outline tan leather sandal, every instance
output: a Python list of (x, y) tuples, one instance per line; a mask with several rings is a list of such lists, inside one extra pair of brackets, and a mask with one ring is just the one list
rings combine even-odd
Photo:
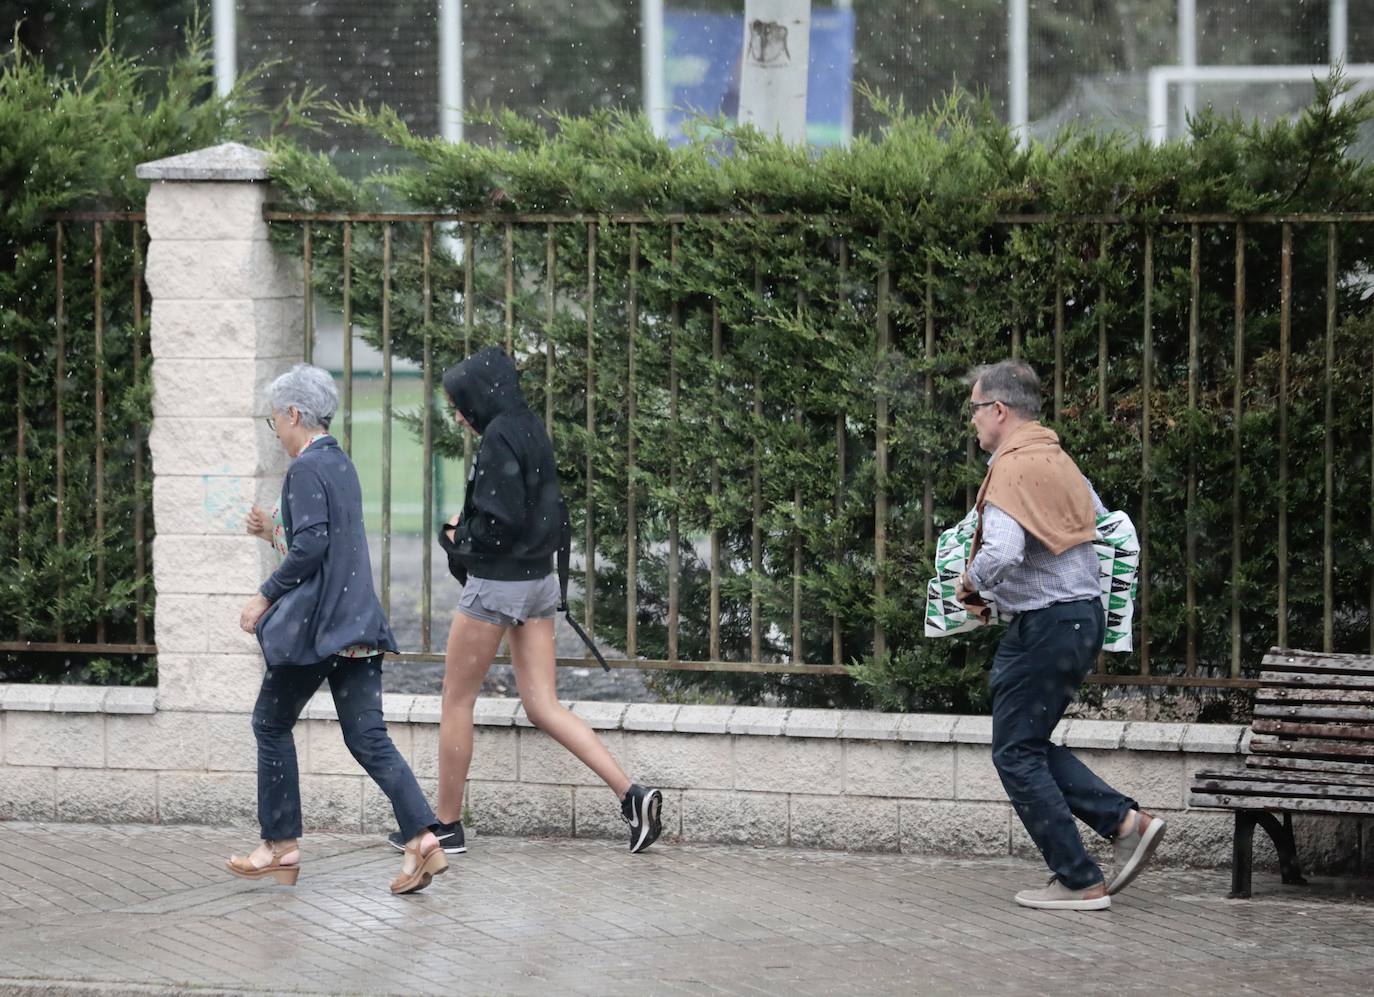
[(234, 875), (243, 878), (256, 880), (271, 875), (281, 884), (292, 886), (296, 884), (300, 871), (299, 858), (294, 863), (286, 864), (281, 863), (281, 857), (299, 849), (296, 840), (285, 842), (270, 842), (272, 862), (265, 866), (259, 867), (252, 865), (251, 856), (241, 857), (232, 854), (225, 864), (227, 869)]
[(428, 886), (434, 876), (442, 873), (448, 869), (448, 863), (442, 847), (436, 839), (433, 847), (426, 853), (422, 853), (418, 842), (413, 845), (407, 845), (404, 851), (414, 857), (415, 867), (412, 872), (399, 874), (390, 884), (391, 893), (397, 895), (419, 891)]

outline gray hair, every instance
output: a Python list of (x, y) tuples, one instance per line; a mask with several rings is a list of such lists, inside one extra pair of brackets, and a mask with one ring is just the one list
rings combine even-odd
[(1016, 360), (1004, 360), (994, 364), (977, 367), (968, 376), (969, 385), (980, 385), (984, 397), (989, 400), (999, 400), (1011, 410), (1028, 419), (1039, 419), (1042, 404), (1040, 379), (1028, 363)]
[(302, 424), (309, 428), (319, 427), (327, 429), (338, 407), (339, 395), (332, 376), (326, 369), (300, 362), (276, 378), (268, 388), (268, 401), (273, 412), (284, 412), (290, 407), (294, 407), (300, 415)]

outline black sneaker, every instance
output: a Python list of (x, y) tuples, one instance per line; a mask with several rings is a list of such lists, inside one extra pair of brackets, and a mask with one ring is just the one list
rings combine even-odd
[[(452, 854), (466, 853), (463, 827), (461, 820), (450, 824), (439, 822), (431, 827), (445, 853)], [(398, 851), (404, 851), (406, 841), (399, 830), (388, 835), (387, 842)]]
[(632, 854), (644, 850), (660, 836), (662, 828), (661, 822), (662, 794), (656, 789), (647, 789), (634, 783), (627, 792), (622, 804), (622, 819), (630, 826), (629, 845)]

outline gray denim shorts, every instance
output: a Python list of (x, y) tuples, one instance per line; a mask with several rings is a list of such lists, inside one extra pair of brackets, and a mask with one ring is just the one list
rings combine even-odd
[(462, 591), (457, 610), (470, 618), (500, 626), (519, 626), (531, 619), (546, 619), (555, 617), (560, 593), (556, 574), (551, 574), (541, 579), (508, 581), (487, 579), (470, 576)]

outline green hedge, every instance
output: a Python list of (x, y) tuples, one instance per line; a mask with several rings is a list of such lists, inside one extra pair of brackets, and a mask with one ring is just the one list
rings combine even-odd
[[(0, 410), (7, 414), (0, 422), (0, 640), (92, 642), (102, 621), (107, 642), (128, 644), (136, 640), (137, 586), (145, 588), (144, 616), (152, 620), (151, 558), (141, 580), (135, 570), (134, 509), (143, 507), (152, 544), (151, 471), (146, 451), (150, 396), (146, 290), (141, 328), (134, 313), (134, 236), (130, 221), (105, 222), (102, 237), (105, 534), (95, 534), (96, 392), (94, 222), (64, 224), (63, 275), (65, 338), (62, 385), (58, 393), (56, 213), (79, 211), (141, 212), (148, 185), (134, 177), (136, 164), (236, 139), (278, 132), (309, 105), (298, 100), (268, 112), (252, 99), (255, 74), (247, 74), (228, 98), (215, 97), (207, 33), (197, 22), (188, 27), (186, 47), (164, 71), (151, 71), (114, 48), (111, 12), (104, 46), (80, 75), (58, 75), (17, 44), (0, 57), (0, 183), (7, 195), (0, 203)], [(82, 654), (0, 654), (0, 680), (152, 681), (153, 659)], [(65, 419), (64, 493), (65, 543), (56, 545), (58, 404)], [(142, 451), (146, 470), (141, 488), (134, 484), (134, 456)], [(102, 594), (96, 579), (97, 553), (103, 553), (106, 583)], [(142, 339), (142, 363), (134, 366), (136, 336)]]
[[(272, 171), (293, 208), (495, 212), (498, 219), (469, 230), (475, 248), (472, 347), (505, 340), (504, 214), (641, 212), (656, 220), (637, 226), (635, 418), (639, 654), (666, 657), (666, 530), (675, 512), (684, 538), (723, 534), (722, 658), (749, 659), (752, 466), (758, 440), (762, 489), (762, 658), (785, 659), (790, 649), (793, 543), (803, 541), (804, 660), (830, 661), (832, 613), (843, 622), (843, 650), (857, 680), (673, 672), (656, 679), (663, 690), (734, 699), (960, 710), (983, 706), (982, 672), (996, 634), (935, 642), (921, 637), (925, 580), (932, 572), (923, 521), (924, 477), (932, 476), (936, 531), (960, 518), (982, 466), (969, 458), (962, 375), (973, 365), (1007, 356), (1015, 328), (1026, 356), (1052, 384), (1055, 286), (1065, 288), (1064, 407), (1055, 425), (1108, 504), (1137, 516), (1149, 488), (1153, 668), (1180, 671), (1184, 657), (1184, 500), (1189, 461), (1195, 461), (1199, 670), (1210, 675), (1229, 671), (1234, 269), (1232, 226), (1202, 225), (1199, 410), (1187, 412), (1189, 228), (1159, 222), (1165, 212), (1363, 211), (1374, 192), (1374, 171), (1344, 154), (1372, 107), (1367, 97), (1336, 101), (1345, 86), (1331, 80), (1299, 120), (1262, 127), (1205, 113), (1193, 122), (1191, 140), (1154, 148), (1130, 138), (1070, 134), (1023, 152), (985, 108), (958, 95), (920, 115), (877, 103), (889, 121), (880, 138), (816, 155), (717, 123), (691, 144), (670, 150), (639, 118), (610, 114), (560, 120), (552, 133), (512, 115), (491, 115), (506, 141), (491, 149), (412, 136), (389, 110), (340, 109), (341, 119), (375, 131), (413, 158), (413, 165), (350, 183), (323, 158), (284, 149)], [(615, 645), (624, 642), (630, 226), (600, 224), (596, 247), (595, 433), (585, 431), (587, 236), (585, 225), (555, 225), (557, 318), (546, 323), (545, 224), (515, 225), (514, 338), (533, 406), (543, 411), (546, 344), (556, 351), (552, 382), (562, 483), (581, 531), (590, 508), (598, 531), (598, 634)], [(1275, 636), (1280, 228), (1248, 226), (1242, 489), (1243, 661), (1252, 666)], [(1340, 226), (1336, 398), (1336, 648), (1369, 647), (1371, 322), (1366, 302), (1371, 244), (1363, 227)], [(1318, 647), (1321, 637), (1321, 526), (1326, 228), (1295, 228), (1290, 376), (1290, 641)], [(399, 354), (422, 357), (419, 224), (395, 224), (390, 333)], [(434, 272), (434, 351), (440, 365), (464, 354), (462, 270), (439, 244)], [(891, 411), (886, 598), (874, 605), (875, 406), (882, 396)], [(353, 309), (366, 337), (378, 342), (381, 226), (354, 225)], [(681, 655), (707, 657), (707, 566), (683, 543)], [(1143, 243), (1150, 232), (1154, 251), (1150, 479), (1141, 479)], [(339, 227), (314, 227), (318, 291), (338, 299)], [(890, 274), (891, 352), (878, 358), (878, 284)], [(682, 384), (679, 425), (667, 418), (670, 355)], [(1098, 322), (1106, 315), (1107, 398), (1098, 397)], [(1118, 213), (1131, 223), (1105, 229), (1070, 220), (1081, 213)], [(1011, 213), (1047, 214), (1053, 223), (1012, 227), (995, 220)], [(723, 359), (711, 359), (711, 304), (723, 328)], [(673, 265), (667, 213), (686, 213)], [(874, 619), (886, 627), (888, 654), (870, 656)], [(280, 223), (275, 238), (299, 252), (299, 227)], [(836, 471), (837, 416), (844, 423), (845, 477)], [(927, 293), (932, 301), (933, 359), (925, 359)], [(1113, 670), (1137, 671), (1135, 655), (1111, 659)], [(722, 470), (719, 498), (709, 491), (712, 460)], [(456, 456), (462, 442), (445, 431), (438, 445)], [(589, 501), (584, 470), (590, 453), (595, 478)]]

